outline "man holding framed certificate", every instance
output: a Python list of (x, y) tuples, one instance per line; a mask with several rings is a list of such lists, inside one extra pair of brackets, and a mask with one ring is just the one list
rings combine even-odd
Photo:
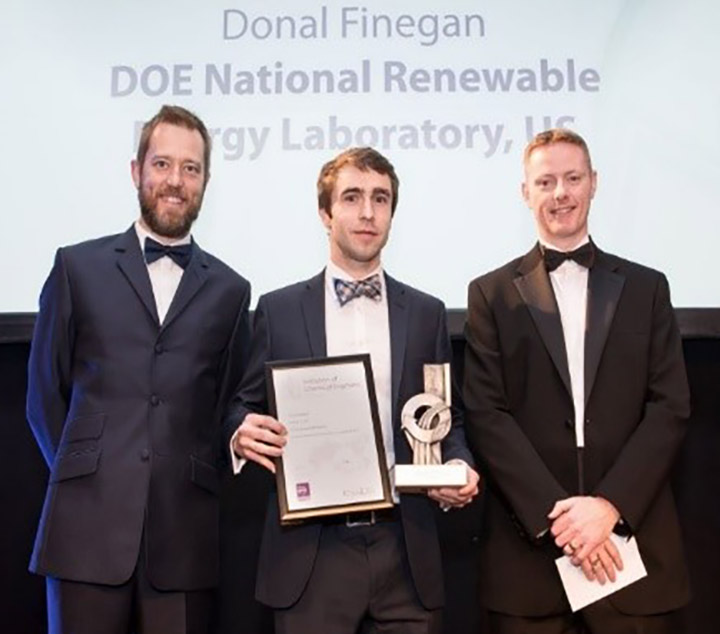
[[(236, 472), (250, 459), (278, 474), (280, 501), (270, 499), (259, 560), (256, 598), (274, 609), (276, 633), (330, 632), (338, 634), (372, 631), (381, 623), (385, 632), (426, 634), (440, 632), (440, 613), (444, 602), (442, 576), (433, 500), (445, 508), (464, 506), (477, 494), (479, 478), (466, 445), (459, 411), (453, 406), (451, 428), (441, 444), (444, 462), (464, 461), (468, 475), (465, 486), (428, 488), (427, 493), (400, 494), (390, 488), (385, 467), (412, 462), (412, 453), (401, 426), (401, 413), (407, 400), (424, 391), (424, 365), (449, 363), (451, 354), (443, 302), (392, 279), (381, 268), (381, 251), (387, 241), (398, 198), (398, 180), (392, 164), (371, 148), (351, 148), (323, 166), (318, 181), (319, 214), (329, 237), (330, 259), (326, 269), (315, 277), (260, 297), (256, 311), (251, 356), (246, 375), (224, 422)], [(342, 479), (341, 496), (348, 496), (347, 504), (339, 500), (334, 478)]]

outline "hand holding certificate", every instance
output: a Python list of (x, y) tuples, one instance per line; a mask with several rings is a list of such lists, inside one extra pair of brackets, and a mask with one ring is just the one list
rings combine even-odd
[(282, 449), (287, 441), (286, 437), (287, 431), (284, 425), (272, 417), (264, 415), (251, 413), (246, 416), (233, 438), (233, 451), (245, 460), (253, 460), (273, 473), (276, 472), (274, 459), (282, 456)]
[(287, 430), (288, 441), (277, 461), (277, 482), (281, 521), (285, 522), (319, 516), (392, 507), (391, 496), (369, 355), (354, 355), (312, 360), (268, 363), (266, 369), (271, 411)]

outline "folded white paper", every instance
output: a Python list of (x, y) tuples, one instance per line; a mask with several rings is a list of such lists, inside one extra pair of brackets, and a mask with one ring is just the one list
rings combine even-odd
[(619, 552), (624, 566), (623, 570), (616, 572), (616, 581), (612, 582), (608, 579), (603, 586), (597, 580), (591, 581), (587, 579), (579, 566), (574, 566), (568, 556), (557, 558), (556, 563), (571, 609), (575, 612), (645, 577), (647, 573), (638, 549), (637, 543), (634, 537), (628, 540), (613, 533), (611, 537)]

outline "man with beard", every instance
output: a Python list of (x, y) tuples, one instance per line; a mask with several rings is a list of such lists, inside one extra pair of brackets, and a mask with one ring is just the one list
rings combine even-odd
[(50, 634), (202, 633), (209, 632), (213, 593), (218, 577), (218, 434), (223, 408), (242, 373), (249, 335), (248, 310), (250, 291), (248, 282), (197, 245), (188, 233), (199, 212), (210, 172), (210, 139), (203, 121), (181, 107), (165, 106), (144, 126), (132, 172), (142, 215), (126, 232), (59, 249), (42, 292), (29, 363), (28, 419), (51, 473), (30, 568), (46, 577)]
[[(274, 472), (274, 461), (294, 439), (281, 422), (268, 415), (268, 393), (265, 377), (265, 363), (270, 361), (369, 353), (388, 467), (412, 461), (411, 450), (400, 425), (402, 407), (411, 397), (424, 391), (423, 365), (449, 362), (452, 357), (443, 303), (388, 276), (381, 266), (381, 252), (387, 241), (398, 199), (398, 179), (391, 163), (372, 148), (352, 148), (323, 166), (317, 183), (319, 215), (329, 238), (329, 260), (326, 269), (312, 278), (262, 296), (257, 306), (248, 370), (226, 418), (226, 431), (236, 469), (242, 467), (241, 459), (252, 460)], [(464, 462), (468, 478), (465, 487), (431, 489), (427, 494), (395, 494), (395, 508), (380, 512), (351, 513), (289, 526), (280, 526), (277, 498), (269, 501), (258, 570), (256, 598), (274, 609), (276, 634), (383, 632), (399, 634), (435, 634), (441, 631), (440, 616), (444, 599), (439, 547), (432, 499), (446, 507), (466, 505), (478, 492), (478, 474), (471, 468), (472, 460), (464, 439), (460, 412), (455, 408), (451, 430), (443, 442), (443, 459)]]

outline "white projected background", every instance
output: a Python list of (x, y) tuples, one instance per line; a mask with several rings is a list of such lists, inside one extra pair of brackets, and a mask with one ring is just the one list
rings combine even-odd
[(720, 4), (715, 0), (582, 0), (441, 2), (424, 0), (347, 2), (159, 1), (3, 0), (0, 10), (2, 228), (0, 232), (1, 312), (33, 311), (57, 246), (125, 230), (139, 213), (128, 166), (135, 150), (137, 127), (164, 103), (177, 103), (196, 111), (215, 132), (212, 177), (194, 236), (202, 246), (230, 264), (253, 282), (254, 296), (320, 271), (327, 256), (326, 238), (316, 213), (315, 182), (320, 166), (348, 144), (373, 144), (394, 162), (401, 181), (400, 200), (384, 262), (389, 273), (443, 298), (450, 308), (464, 308), (467, 281), (528, 250), (534, 239), (533, 222), (520, 197), (521, 153), (529, 134), (559, 123), (579, 131), (589, 141), (600, 183), (591, 214), (591, 232), (600, 247), (666, 271), (676, 307), (718, 306), (720, 294), (712, 255), (720, 237), (717, 196), (720, 179), (720, 84), (716, 67), (720, 56)]

